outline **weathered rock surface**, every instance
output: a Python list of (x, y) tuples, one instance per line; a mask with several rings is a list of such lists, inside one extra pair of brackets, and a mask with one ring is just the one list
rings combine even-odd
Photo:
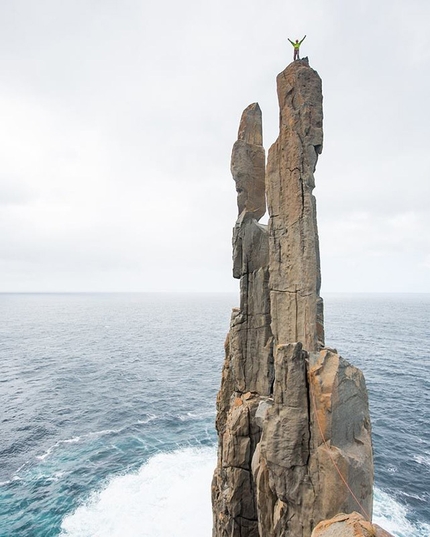
[(322, 123), (323, 117), (321, 80), (316, 71), (310, 68), (306, 59), (293, 63), (277, 76), (277, 87), (280, 110), (280, 132), (277, 140), (269, 150), (266, 180), (269, 215), (270, 283), (272, 329), (276, 340), (283, 342), (301, 341), (306, 349), (311, 352), (317, 350), (319, 342), (324, 343), (322, 316), (322, 302), (319, 296), (321, 281), (315, 198), (312, 193), (315, 185), (314, 174), (318, 156), (322, 151), (323, 136)]
[[(213, 537), (310, 537), (316, 524), (341, 512), (350, 513), (359, 509), (370, 520), (372, 508), (373, 469), (367, 394), (363, 375), (334, 351), (324, 347), (323, 309), (320, 295), (320, 264), (315, 199), (313, 195), (315, 166), (322, 149), (322, 101), (321, 80), (305, 59), (291, 64), (277, 78), (280, 112), (280, 135), (270, 150), (265, 174), (261, 111), (255, 103), (243, 112), (237, 141), (233, 147), (231, 167), (238, 194), (238, 218), (233, 231), (233, 276), (240, 279), (240, 307), (233, 309), (230, 330), (226, 342), (221, 387), (217, 400), (218, 461), (212, 484), (212, 497), (214, 518)], [(265, 187), (269, 212), (269, 226), (257, 223), (265, 211)]]
[(265, 153), (262, 143), (262, 116), (260, 108), (257, 103), (253, 103), (244, 110), (240, 123), (238, 135), (238, 139), (233, 146), (231, 164), (231, 171), (236, 184), (237, 198), (239, 213), (240, 214), (244, 211), (258, 220), (266, 213), (265, 190)]
[(338, 515), (329, 520), (323, 521), (317, 525), (312, 533), (311, 537), (393, 537), (393, 536), (375, 524), (375, 525), (364, 519), (360, 514), (354, 512), (348, 515), (342, 514)]
[(217, 417), (216, 424), (220, 442), (217, 468), (213, 478), (214, 535), (241, 535), (258, 536), (257, 510), (251, 466), (252, 455), (260, 438), (260, 430), (253, 419), (261, 396), (270, 396), (273, 378), (272, 337), (270, 327), (270, 310), (268, 286), (268, 237), (267, 226), (259, 225), (258, 220), (266, 212), (265, 195), (265, 152), (262, 146), (262, 130), (261, 111), (258, 104), (252, 104), (244, 112), (239, 126), (238, 140), (233, 147), (231, 168), (238, 195), (238, 208), (239, 216), (233, 231), (233, 276), (240, 279), (240, 308), (233, 310), (230, 330), (226, 342), (226, 355), (220, 392), (217, 399)]

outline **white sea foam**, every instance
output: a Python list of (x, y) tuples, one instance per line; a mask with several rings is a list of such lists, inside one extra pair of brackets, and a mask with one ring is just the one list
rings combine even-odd
[[(137, 472), (112, 479), (102, 491), (93, 494), (87, 502), (63, 520), (61, 537), (98, 537), (106, 535), (110, 537), (165, 537), (170, 534), (179, 537), (210, 537), (212, 528), (212, 520), (210, 496), (210, 483), (216, 463), (216, 455), (215, 448), (189, 448), (154, 456)], [(413, 524), (407, 519), (407, 509), (382, 490), (375, 488), (374, 521), (396, 537), (428, 537), (430, 533), (430, 526), (423, 524)]]
[(6, 486), (10, 484), (11, 482), (18, 481), (22, 481), (22, 479), (20, 476), (16, 475), (15, 475), (9, 480), (5, 480), (7, 481), (0, 482), (0, 487)]
[(63, 444), (76, 443), (80, 441), (82, 439), (78, 436), (76, 436), (69, 439), (64, 440), (60, 440), (58, 441), (47, 449), (47, 450), (44, 454), (36, 456), (36, 459), (44, 461), (56, 448)]
[(63, 520), (61, 535), (71, 537), (98, 537), (105, 534), (111, 537), (165, 537), (172, 534), (176, 537), (211, 536), (212, 520), (210, 494), (210, 484), (216, 461), (216, 454), (214, 448), (187, 448), (176, 452), (159, 454), (153, 457), (137, 472), (112, 479), (104, 490), (93, 494), (89, 501)]
[(414, 458), (414, 460), (420, 464), (430, 467), (430, 456), (424, 455), (415, 455)]
[(57, 444), (53, 445), (55, 446), (50, 446), (46, 452), (44, 454), (36, 456), (36, 459), (44, 461), (42, 460), (44, 460), (50, 455)]
[(76, 443), (80, 441), (82, 439), (78, 436), (76, 436), (69, 439), (63, 440), (65, 441), (61, 441), (58, 443), (62, 443), (61, 442), (66, 444), (69, 443)]
[(407, 508), (399, 503), (385, 492), (375, 487), (374, 494), (374, 501), (373, 522), (383, 527), (386, 531), (390, 532), (396, 537), (428, 537), (430, 534), (430, 525), (423, 523), (412, 524), (407, 517)]
[(140, 420), (137, 421), (138, 424), (147, 424), (157, 419), (157, 416), (154, 414), (150, 414), (146, 419)]

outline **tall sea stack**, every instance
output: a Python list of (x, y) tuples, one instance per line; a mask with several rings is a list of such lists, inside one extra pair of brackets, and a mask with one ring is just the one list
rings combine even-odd
[[(320, 295), (320, 264), (314, 188), (314, 172), (323, 141), (321, 79), (305, 59), (291, 63), (276, 79), (280, 111), (280, 134), (269, 151), (267, 169), (262, 141), (262, 117), (258, 104), (248, 105), (242, 116), (237, 140), (233, 147), (231, 169), (236, 185), (239, 214), (233, 232), (233, 275), (240, 280), (240, 307), (233, 310), (217, 404), (218, 459), (212, 485), (213, 537), (310, 537), (313, 529), (319, 522), (341, 513), (359, 512), (370, 520), (372, 508), (373, 468), (367, 393), (362, 373), (331, 349), (324, 347), (323, 304)], [(257, 223), (266, 211), (265, 198), (268, 206), (269, 226)]]

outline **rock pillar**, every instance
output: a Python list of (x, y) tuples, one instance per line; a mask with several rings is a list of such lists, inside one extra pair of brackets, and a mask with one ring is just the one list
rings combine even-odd
[(233, 147), (231, 162), (231, 170), (236, 186), (239, 215), (233, 231), (233, 277), (240, 279), (240, 307), (233, 310), (230, 329), (225, 346), (226, 351), (221, 388), (217, 400), (217, 418), (216, 423), (219, 439), (218, 462), (213, 481), (212, 492), (214, 511), (214, 536), (258, 536), (258, 522), (256, 500), (251, 469), (251, 457), (260, 438), (260, 430), (253, 420), (260, 394), (269, 397), (273, 381), (272, 340), (270, 326), (270, 309), (268, 285), (268, 236), (267, 227), (257, 222), (266, 213), (265, 190), (265, 153), (262, 143), (262, 125), (261, 110), (255, 102), (244, 111), (240, 123), (238, 138)]
[(267, 166), (267, 199), (269, 211), (270, 290), (272, 322), (272, 330), (276, 341), (285, 343), (301, 341), (307, 351), (314, 351), (324, 344), (324, 337), (322, 317), (322, 301), (319, 296), (321, 281), (319, 247), (316, 214), (316, 202), (312, 192), (315, 186), (314, 173), (318, 157), (322, 150), (323, 137), (322, 84), (317, 72), (310, 68), (306, 59), (293, 63), (277, 76), (277, 87), (280, 110), (280, 132), (277, 140), (270, 149)]
[[(214, 520), (213, 537), (310, 537), (313, 529), (319, 522), (338, 514), (360, 510), (370, 520), (372, 507), (373, 468), (367, 393), (362, 373), (338, 355), (336, 351), (324, 347), (324, 335), (318, 236), (317, 230), (314, 173), (323, 142), (321, 80), (305, 59), (291, 63), (277, 78), (280, 113), (280, 134), (270, 150), (266, 174), (264, 168), (264, 150), (262, 145), (261, 112), (257, 104), (250, 105), (242, 114), (237, 142), (233, 146), (231, 168), (238, 196), (238, 217), (233, 233), (233, 275), (240, 280), (240, 307), (233, 310), (217, 404), (218, 460), (212, 484), (212, 497)], [(265, 188), (270, 218), (268, 228), (258, 223), (265, 210)]]

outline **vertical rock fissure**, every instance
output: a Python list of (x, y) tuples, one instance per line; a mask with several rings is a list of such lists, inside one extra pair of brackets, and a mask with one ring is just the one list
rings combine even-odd
[(298, 335), (298, 317), (299, 313), (298, 308), (298, 289), (296, 288), (294, 292), (295, 304), (295, 315), (294, 313), (295, 321), (295, 333), (293, 341), (297, 341), (299, 340)]
[[(307, 407), (308, 411), (307, 415), (308, 431), (309, 436), (308, 437), (308, 445), (307, 447), (309, 455), (306, 462), (306, 465), (309, 466), (309, 461), (311, 450), (312, 431), (311, 424), (311, 398), (310, 394), (309, 373), (309, 355), (310, 354), (306, 353), (305, 362), (306, 374), (305, 381), (306, 387)], [(311, 486), (313, 481), (309, 480), (311, 484)]]
[[(242, 113), (237, 140), (232, 149), (231, 169), (237, 192), (238, 216), (233, 232), (233, 277), (240, 279), (240, 308), (233, 309), (220, 390), (217, 399), (218, 460), (212, 483), (213, 537), (310, 537), (313, 527), (320, 521), (341, 512), (351, 512), (357, 508), (350, 494), (338, 485), (338, 469), (345, 475), (351, 489), (367, 510), (371, 513), (373, 473), (367, 394), (362, 374), (333, 351), (324, 347), (323, 302), (320, 296), (321, 275), (313, 173), (323, 144), (321, 79), (305, 59), (291, 63), (276, 79), (280, 112), (278, 138), (270, 148), (266, 165), (262, 137), (262, 116), (257, 102), (249, 106)], [(268, 226), (257, 223), (266, 211), (266, 201), (269, 215)]]

